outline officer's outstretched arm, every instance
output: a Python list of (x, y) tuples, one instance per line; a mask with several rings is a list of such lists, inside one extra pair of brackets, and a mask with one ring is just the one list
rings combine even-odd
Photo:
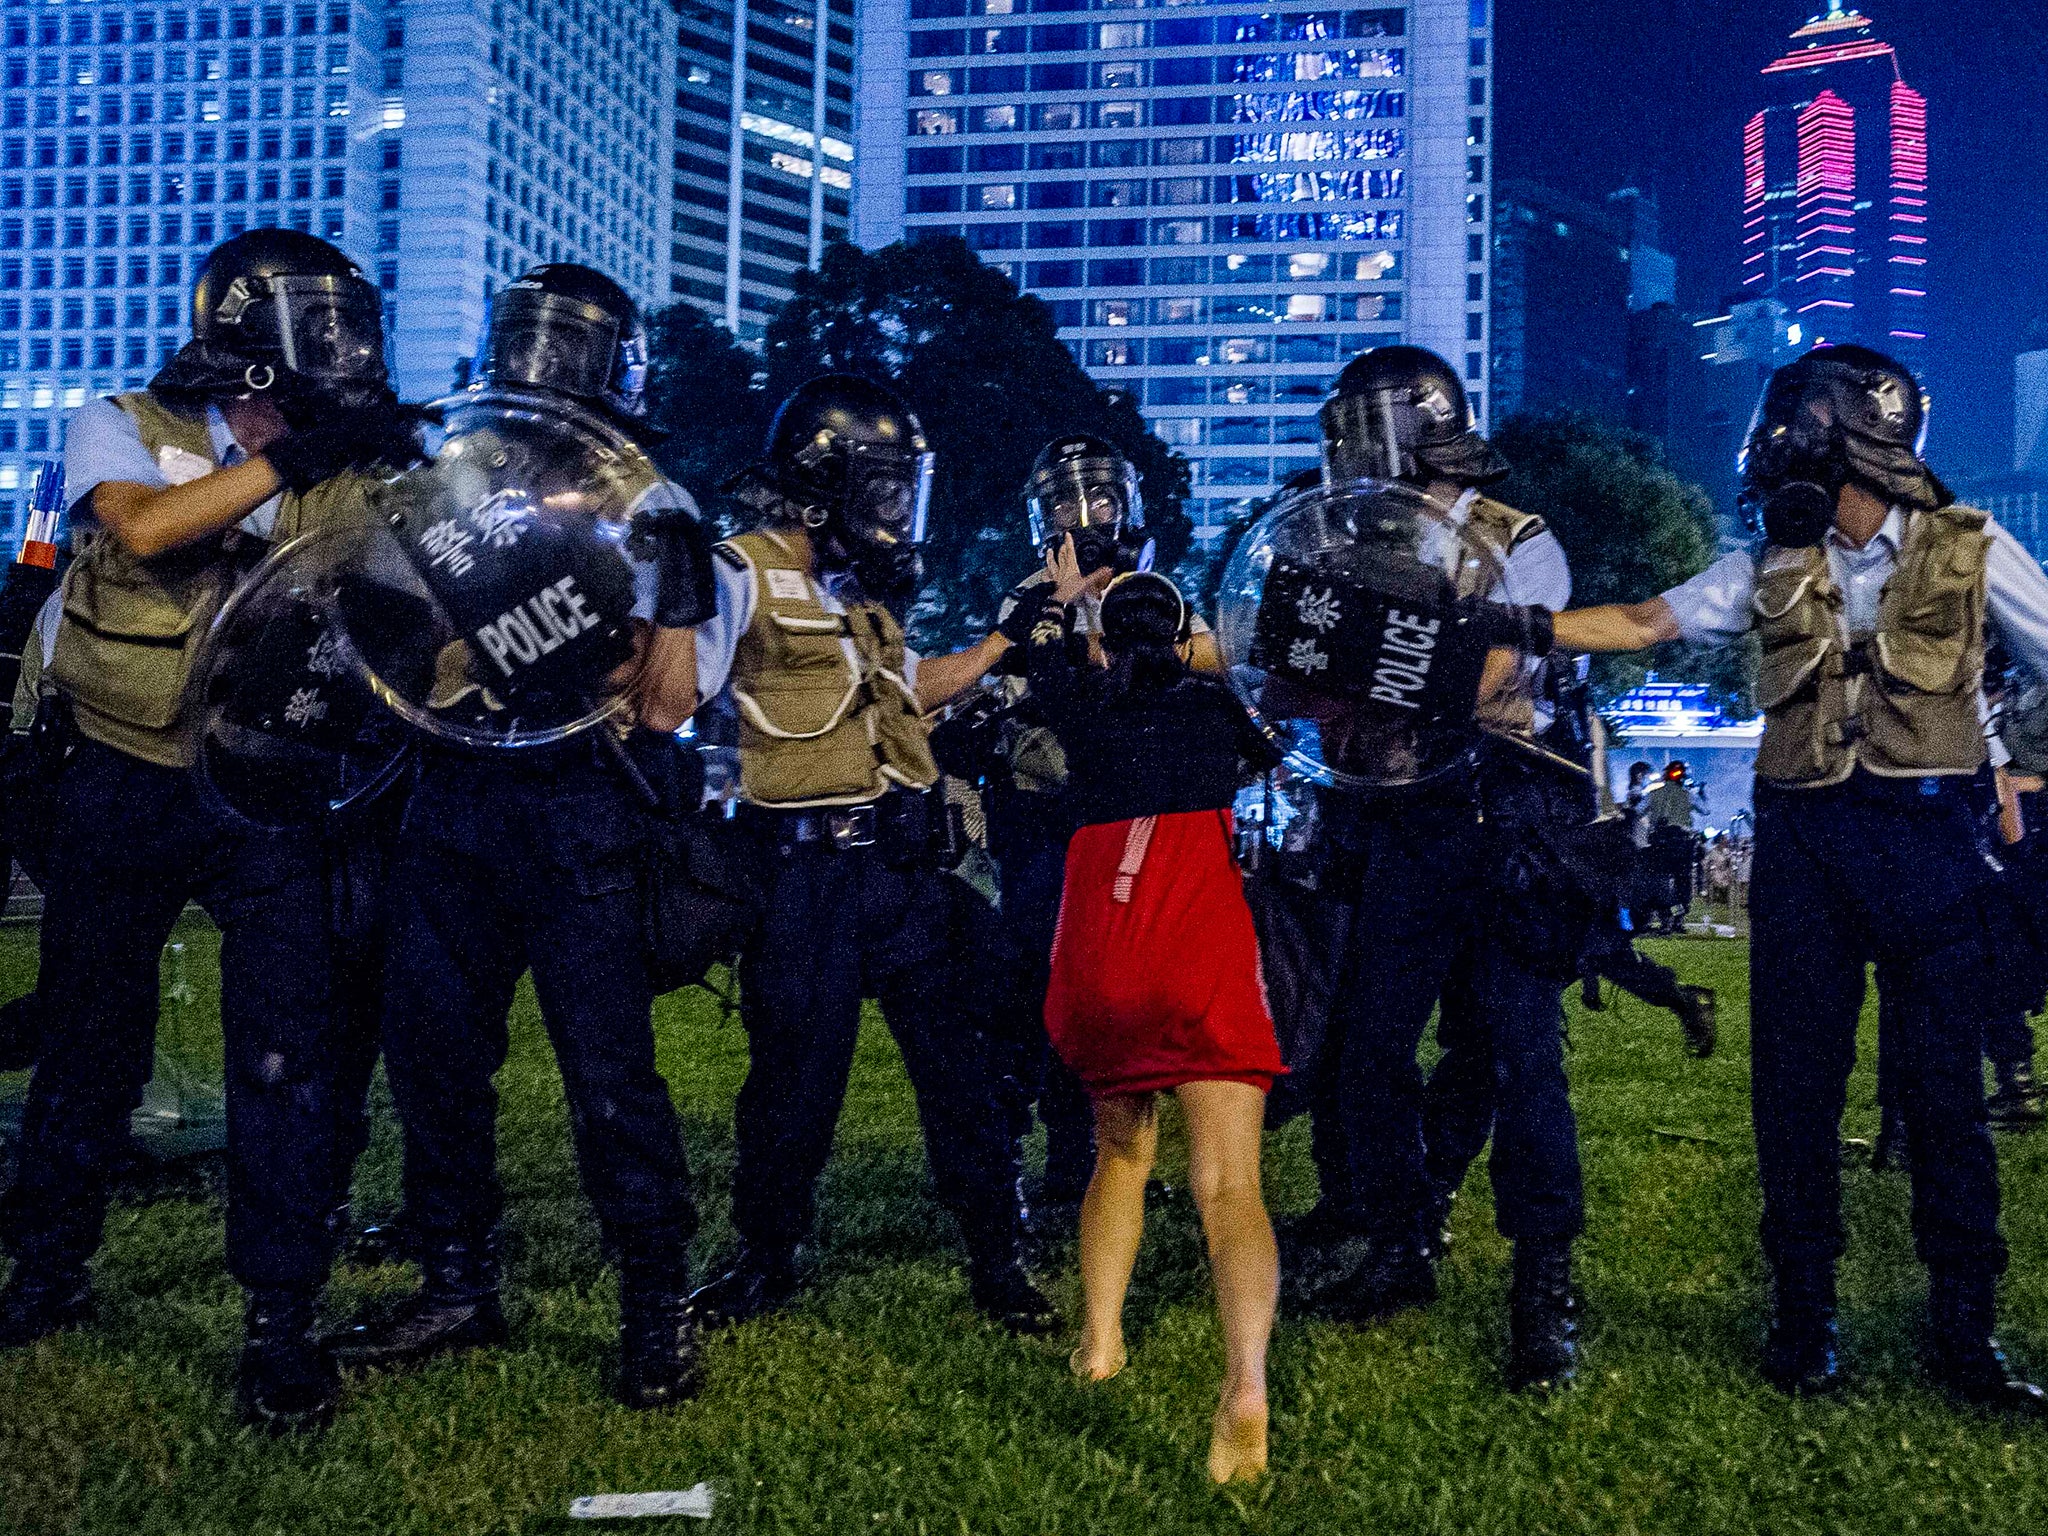
[(973, 685), (996, 665), (1010, 648), (1011, 642), (999, 633), (992, 633), (976, 644), (956, 653), (938, 657), (919, 658), (917, 669), (916, 692), (920, 708), (927, 713), (945, 704)]
[(1571, 652), (1631, 652), (1682, 638), (1675, 613), (1666, 599), (1659, 597), (1635, 604), (1601, 606), (1561, 612), (1554, 616), (1555, 648)]
[(152, 487), (130, 482), (104, 481), (90, 492), (90, 511), (132, 554), (145, 559), (192, 542), (233, 525), (282, 490), (282, 482), (268, 461), (259, 456), (179, 485)]

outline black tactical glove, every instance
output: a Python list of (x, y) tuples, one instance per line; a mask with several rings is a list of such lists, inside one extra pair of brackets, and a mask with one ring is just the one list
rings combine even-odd
[(681, 508), (643, 510), (633, 517), (628, 549), (635, 559), (655, 565), (658, 577), (654, 623), (661, 628), (684, 629), (703, 623), (716, 614), (716, 593), (713, 569), (713, 545), (709, 534), (697, 517)]
[(1467, 607), (1465, 622), (1475, 626), (1475, 632), (1488, 646), (1525, 650), (1532, 656), (1546, 656), (1555, 648), (1554, 616), (1548, 608), (1535, 605), (1516, 605), (1477, 601)]
[(1035, 627), (1052, 601), (1053, 593), (1052, 583), (1042, 582), (1018, 587), (1012, 590), (1010, 610), (997, 624), (997, 633), (1013, 645), (1020, 647), (1028, 645)]
[(262, 454), (287, 490), (302, 495), (354, 465), (364, 450), (363, 422), (357, 412), (336, 413), (318, 425), (291, 432), (265, 449)]
[(401, 472), (427, 457), (420, 436), (422, 425), (439, 420), (432, 408), (403, 404), (394, 398), (365, 409), (359, 416), (362, 450), (353, 467), (366, 469), (377, 467)]

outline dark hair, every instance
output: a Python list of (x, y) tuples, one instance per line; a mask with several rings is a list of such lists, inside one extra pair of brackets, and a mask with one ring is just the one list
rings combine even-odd
[(1112, 687), (1117, 694), (1171, 687), (1185, 675), (1186, 665), (1176, 648), (1188, 635), (1188, 608), (1177, 587), (1163, 575), (1150, 571), (1125, 574), (1111, 583), (1101, 602), (1102, 644), (1110, 660)]

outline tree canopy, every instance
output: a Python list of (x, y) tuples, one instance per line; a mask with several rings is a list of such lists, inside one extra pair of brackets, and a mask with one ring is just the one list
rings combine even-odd
[(760, 454), (774, 403), (756, 381), (759, 363), (729, 332), (691, 305), (675, 304), (655, 314), (649, 322), (650, 375), (647, 388), (647, 421), (663, 435), (652, 450), (662, 469), (691, 492), (701, 509), (729, 530), (737, 526), (737, 509), (719, 488)]
[[(1513, 466), (1513, 474), (1491, 493), (1524, 511), (1542, 516), (1565, 550), (1572, 566), (1574, 607), (1642, 601), (1700, 572), (1717, 556), (1719, 528), (1706, 492), (1677, 476), (1665, 463), (1661, 446), (1647, 435), (1616, 428), (1582, 413), (1554, 410), (1511, 417), (1492, 439)], [(1651, 669), (1707, 685), (1724, 708), (1737, 715), (1749, 714), (1747, 646), (1711, 650), (1674, 644), (1645, 655), (1595, 657), (1592, 674), (1596, 698), (1603, 704), (1640, 683)]]
[[(773, 406), (804, 381), (826, 371), (844, 371), (894, 383), (917, 413), (937, 457), (926, 557), (928, 582), (913, 619), (918, 638), (926, 646), (948, 646), (974, 639), (992, 624), (1001, 595), (1033, 567), (1020, 494), (1034, 457), (1053, 437), (1085, 431), (1116, 444), (1137, 466), (1162, 568), (1181, 558), (1192, 532), (1181, 506), (1188, 481), (1188, 464), (1153, 435), (1129, 396), (1097, 386), (1061, 341), (1050, 309), (985, 264), (958, 239), (864, 251), (847, 244), (829, 245), (818, 270), (797, 273), (793, 297), (770, 323), (759, 363), (703, 316), (679, 304), (658, 317), (651, 336), (655, 359), (651, 414), (670, 433), (662, 461), (712, 510), (711, 487), (757, 456)], [(755, 369), (764, 371), (757, 388), (746, 387)]]

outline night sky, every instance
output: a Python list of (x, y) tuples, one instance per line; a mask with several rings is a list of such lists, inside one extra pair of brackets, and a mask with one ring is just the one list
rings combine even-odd
[[(1660, 198), (1664, 245), (1679, 261), (1681, 307), (1709, 312), (1737, 286), (1741, 125), (1767, 98), (1760, 68), (1783, 52), (1789, 32), (1825, 5), (1807, 0), (1496, 0), (1496, 174), (1530, 178), (1594, 199), (1630, 183), (1653, 188)], [(1932, 383), (1936, 401), (1928, 452), (1941, 472), (1958, 479), (2011, 467), (2013, 353), (2048, 344), (2048, 7), (2039, 0), (1866, 0), (1859, 6), (1898, 53), (1904, 78), (1929, 99)]]

